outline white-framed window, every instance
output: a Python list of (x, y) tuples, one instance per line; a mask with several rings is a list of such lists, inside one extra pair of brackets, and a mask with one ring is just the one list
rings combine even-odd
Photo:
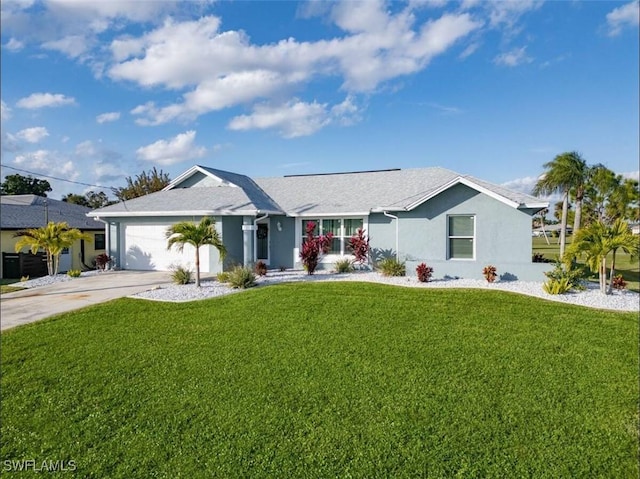
[(332, 241), (331, 248), (328, 254), (337, 255), (347, 255), (352, 253), (348, 248), (349, 239), (355, 234), (359, 228), (364, 228), (364, 218), (323, 218), (321, 219), (306, 219), (302, 220), (302, 241), (304, 241), (306, 234), (306, 229), (309, 222), (315, 222), (314, 235), (332, 233), (333, 237)]
[(475, 256), (475, 215), (448, 215), (448, 259), (474, 260)]

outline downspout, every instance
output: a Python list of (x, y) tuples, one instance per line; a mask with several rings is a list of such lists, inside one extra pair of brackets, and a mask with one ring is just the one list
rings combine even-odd
[(260, 217), (256, 217), (254, 221), (253, 222), (254, 231), (253, 246), (253, 263), (255, 264), (257, 261), (257, 225), (258, 221), (261, 221), (269, 217), (269, 214), (266, 214)]
[(398, 229), (399, 223), (399, 218), (396, 216), (392, 215), (386, 211), (383, 211), (383, 214), (386, 216), (396, 220), (396, 259), (399, 263), (399, 227)]

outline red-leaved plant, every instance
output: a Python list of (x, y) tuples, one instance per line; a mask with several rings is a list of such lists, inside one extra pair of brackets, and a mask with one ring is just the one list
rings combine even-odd
[(486, 280), (490, 283), (494, 282), (497, 276), (496, 269), (496, 267), (491, 265), (487, 265), (483, 270), (483, 274)]
[(615, 275), (613, 278), (612, 283), (612, 287), (617, 290), (624, 290), (627, 286), (627, 284), (622, 275)]
[(304, 267), (308, 274), (312, 275), (316, 270), (319, 260), (321, 254), (327, 254), (330, 248), (333, 237), (333, 233), (330, 232), (325, 235), (314, 236), (314, 231), (316, 224), (310, 221), (306, 225), (306, 236), (303, 242), (300, 253), (300, 257)]
[(416, 271), (417, 277), (420, 282), (429, 282), (431, 278), (433, 272), (433, 268), (428, 266), (424, 263), (422, 263), (417, 266)]
[(355, 258), (355, 262), (360, 264), (361, 267), (368, 259), (370, 249), (369, 240), (362, 228), (359, 228), (356, 233), (349, 240), (348, 245), (348, 249), (351, 251)]

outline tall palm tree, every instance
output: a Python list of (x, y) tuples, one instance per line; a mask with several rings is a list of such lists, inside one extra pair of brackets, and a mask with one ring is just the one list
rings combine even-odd
[[(558, 155), (550, 162), (545, 163), (543, 166), (547, 171), (540, 177), (533, 190), (534, 195), (550, 195), (558, 192), (562, 194), (562, 211), (560, 235), (560, 256), (564, 256), (566, 241), (566, 236), (567, 220), (569, 201), (569, 194), (572, 189), (585, 184), (587, 175), (588, 168), (585, 161), (580, 154), (575, 152), (568, 152)], [(580, 216), (576, 210), (576, 214), (578, 225)]]
[(64, 248), (71, 247), (75, 241), (80, 240), (92, 241), (91, 236), (75, 228), (70, 228), (66, 222), (58, 222), (60, 223), (49, 222), (46, 226), (39, 228), (34, 228), (23, 230), (16, 232), (14, 236), (20, 237), (15, 246), (16, 253), (25, 247), (29, 248), (33, 254), (37, 253), (41, 249), (45, 251), (47, 266), (48, 275), (56, 275), (58, 271), (59, 261), (59, 257)]
[[(617, 219), (612, 225), (608, 225), (601, 221), (595, 221), (578, 232), (568, 252), (572, 255), (578, 255), (585, 254), (587, 264), (593, 272), (598, 272), (600, 289), (604, 294), (611, 293), (612, 283), (615, 271), (615, 257), (618, 249), (625, 251), (633, 257), (638, 257), (640, 250), (639, 239), (631, 233), (627, 223), (621, 219)], [(606, 269), (607, 255), (612, 252), (612, 262), (610, 274), (610, 282), (608, 291)]]
[(198, 224), (186, 221), (177, 223), (168, 227), (166, 231), (166, 237), (168, 241), (167, 249), (171, 249), (172, 246), (176, 245), (178, 251), (182, 252), (186, 243), (194, 246), (195, 250), (196, 286), (200, 288), (200, 257), (199, 250), (201, 246), (208, 245), (214, 246), (219, 252), (221, 261), (226, 255), (226, 249), (218, 232), (215, 227), (215, 219), (208, 217), (203, 217)]

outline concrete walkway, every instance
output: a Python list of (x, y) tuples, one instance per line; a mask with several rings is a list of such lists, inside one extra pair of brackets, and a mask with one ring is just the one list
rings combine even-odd
[(4, 330), (43, 319), (50, 316), (142, 292), (170, 282), (169, 272), (128, 271), (109, 271), (101, 274), (79, 278), (53, 284), (0, 295), (0, 329)]

